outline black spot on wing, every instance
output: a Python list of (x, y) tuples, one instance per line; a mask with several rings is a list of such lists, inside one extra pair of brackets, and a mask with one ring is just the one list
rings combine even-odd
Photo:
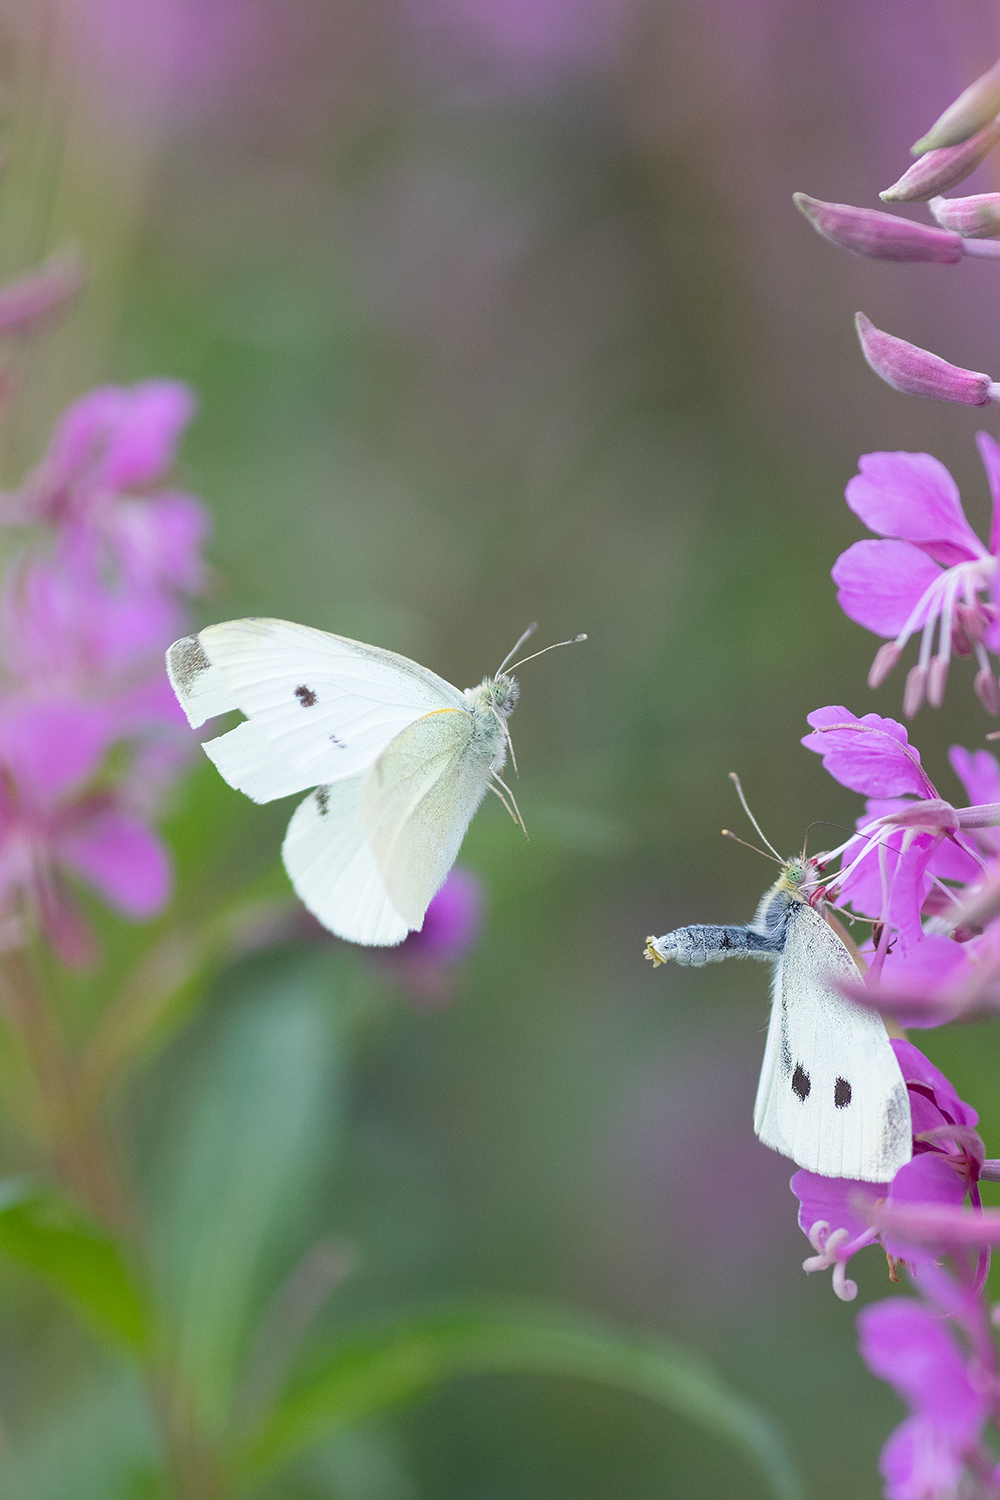
[(306, 708), (314, 706), (317, 701), (317, 696), (315, 692), (307, 686), (301, 685), (295, 688), (295, 695), (302, 706)]
[(801, 1064), (797, 1064), (792, 1077), (792, 1089), (803, 1103), (811, 1091), (811, 1081), (809, 1075)]
[(834, 1097), (835, 1107), (839, 1109), (845, 1108), (852, 1102), (852, 1087), (849, 1081), (838, 1076), (835, 1082)]
[(328, 737), (330, 742), (336, 747), (342, 749), (347, 749), (346, 743), (332, 733)]
[(327, 816), (329, 808), (329, 788), (324, 785), (317, 788), (315, 794), (315, 798), (318, 809), (321, 816)]

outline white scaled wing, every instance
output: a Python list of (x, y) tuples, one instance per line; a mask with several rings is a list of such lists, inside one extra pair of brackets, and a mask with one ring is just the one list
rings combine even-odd
[(887, 1183), (912, 1154), (911, 1120), (907, 1089), (880, 1016), (845, 998), (835, 986), (834, 978), (856, 982), (859, 973), (847, 949), (820, 913), (802, 902), (790, 912), (788, 936), (778, 965), (764, 1061), (755, 1106), (754, 1127), (762, 1142), (819, 1175)]
[(399, 732), (428, 711), (465, 704), (461, 693), (434, 673), (394, 653), (290, 622), (268, 619), (246, 619), (214, 625), (173, 645), (167, 655), (168, 675), (193, 727), (218, 714), (240, 709), (248, 721), (204, 746), (228, 783), (263, 802), (318, 784), (356, 776), (365, 771)]
[(324, 926), (346, 940), (369, 945), (395, 945), (404, 939), (411, 926), (393, 907), (366, 839), (361, 812), (363, 777), (354, 777), (316, 788), (298, 807), (291, 820), (281, 851), (286, 869), (299, 898)]
[(373, 855), (392, 903), (412, 928), (420, 928), (427, 906), (454, 862), (467, 827), (485, 793), (494, 759), (503, 744), (503, 729), (486, 729), (466, 710), (436, 712), (423, 717), (395, 737), (367, 774), (363, 796), (363, 821)]

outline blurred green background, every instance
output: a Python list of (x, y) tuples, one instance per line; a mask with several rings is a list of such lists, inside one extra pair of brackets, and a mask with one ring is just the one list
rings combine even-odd
[[(805, 1279), (787, 1163), (756, 1143), (750, 1121), (767, 1013), (767, 974), (753, 966), (652, 972), (643, 940), (687, 921), (747, 921), (771, 875), (762, 860), (719, 839), (723, 824), (745, 831), (726, 774), (736, 768), (768, 838), (791, 852), (813, 819), (851, 826), (861, 808), (798, 743), (808, 711), (828, 703), (899, 715), (902, 671), (874, 695), (863, 684), (876, 642), (838, 613), (828, 569), (862, 530), (841, 499), (859, 453), (877, 448), (931, 450), (957, 475), (974, 526), (987, 525), (986, 489), (972, 442), (980, 414), (901, 398), (870, 375), (854, 342), (852, 313), (996, 378), (995, 265), (889, 267), (838, 254), (793, 212), (791, 191), (870, 205), (906, 165), (909, 144), (1000, 48), (1000, 20), (988, 0), (806, 6), (784, 0), (176, 0), (9, 1), (3, 8), (9, 162), (0, 193), (0, 274), (73, 238), (94, 269), (84, 302), (26, 356), (26, 381), (6, 443), (7, 483), (37, 457), (57, 408), (92, 382), (170, 375), (191, 381), (202, 403), (179, 476), (212, 507), (214, 582), (197, 623), (249, 614), (285, 616), (407, 653), (463, 687), (491, 672), (532, 618), (542, 645), (586, 629), (590, 642), (526, 666), (513, 727), (527, 844), (496, 804), (476, 816), (460, 857), (488, 892), (486, 931), (446, 1007), (409, 1003), (367, 957), (313, 943), (247, 956), (226, 972), (119, 1107), (209, 1411), (239, 1347), (239, 1306), (323, 1236), (350, 1268), (320, 1326), (461, 1290), (542, 1298), (682, 1343), (783, 1424), (815, 1500), (878, 1495), (877, 1452), (901, 1410), (855, 1355), (854, 1312), (834, 1299), (827, 1276)], [(316, 1454), (267, 1494), (305, 1500), (633, 1500), (765, 1493), (739, 1457), (661, 1410), (594, 1385), (500, 1377), (458, 1384)], [(149, 1438), (131, 1385), (25, 1275), (0, 1265), (0, 1411), (21, 1453), (25, 1500), (148, 1495)], [(182, 915), (251, 888), (280, 894), (279, 844), (290, 805), (256, 809), (200, 767), (172, 812)], [(926, 1038), (927, 1050), (982, 1113), (987, 1154), (1000, 1154), (996, 1031), (982, 1025)], [(943, 714), (925, 710), (911, 733), (943, 795), (958, 795), (944, 756), (950, 742), (979, 747), (988, 726), (960, 663)], [(889, 1291), (877, 1251), (858, 1263), (862, 1302)], [(112, 970), (144, 941), (104, 925)], [(102, 1004), (100, 977), (73, 1003)]]

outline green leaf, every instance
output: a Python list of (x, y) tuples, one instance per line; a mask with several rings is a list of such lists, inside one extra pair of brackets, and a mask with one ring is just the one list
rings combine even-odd
[(279, 952), (250, 959), (227, 974), (200, 1031), (191, 1035), (190, 1064), (173, 1084), (169, 1110), (161, 1122), (151, 1210), (155, 1263), (172, 1326), (176, 1362), (197, 1415), (208, 1432), (224, 1427), (252, 1330), (275, 1286), (301, 1254), (309, 1213), (337, 1142), (343, 1095), (336, 998), (331, 992), (332, 968), (324, 956)]
[(288, 1389), (261, 1429), (235, 1457), (234, 1471), (239, 1482), (253, 1481), (326, 1436), (457, 1376), (504, 1373), (559, 1376), (599, 1381), (659, 1403), (716, 1436), (734, 1443), (754, 1462), (778, 1500), (801, 1500), (804, 1491), (784, 1442), (770, 1418), (725, 1386), (706, 1365), (666, 1343), (644, 1338), (618, 1335), (591, 1324), (540, 1311), (468, 1308), (419, 1317), (373, 1330), (331, 1351), (325, 1361)]
[(114, 1241), (92, 1223), (72, 1201), (24, 1177), (0, 1181), (0, 1251), (49, 1280), (95, 1333), (112, 1343), (138, 1350), (148, 1342), (147, 1318), (143, 1303)]

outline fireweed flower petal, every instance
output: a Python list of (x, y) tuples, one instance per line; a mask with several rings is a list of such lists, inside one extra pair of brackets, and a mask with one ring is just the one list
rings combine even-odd
[(455, 971), (476, 947), (482, 927), (484, 908), (484, 895), (481, 883), (472, 872), (456, 865), (428, 906), (422, 930), (412, 933), (396, 948), (379, 953), (376, 958), (380, 968), (420, 1007), (433, 1008), (446, 1004), (454, 992)]
[(844, 493), (849, 507), (870, 529), (881, 535), (915, 543), (937, 562), (948, 565), (987, 556), (986, 549), (967, 524), (956, 483), (945, 466), (928, 453), (876, 452), (859, 458), (859, 473), (850, 480)]
[(895, 1298), (868, 1306), (858, 1316), (859, 1347), (863, 1359), (873, 1373), (891, 1385), (908, 1404), (914, 1414), (894, 1432), (883, 1450), (880, 1466), (886, 1482), (886, 1500), (932, 1500), (958, 1494), (966, 1456), (976, 1448), (989, 1409), (988, 1396), (971, 1377), (961, 1350), (940, 1317), (911, 1298)]
[(152, 917), (164, 906), (170, 894), (171, 872), (169, 857), (161, 841), (140, 819), (112, 808), (99, 810), (80, 827), (59, 836), (57, 847), (61, 862), (95, 889), (108, 904), (126, 916), (140, 920)]
[(868, 1199), (872, 1201), (885, 1191), (884, 1185), (869, 1184), (854, 1180), (829, 1178), (801, 1169), (791, 1177), (790, 1186), (800, 1203), (798, 1223), (816, 1254), (803, 1261), (803, 1269), (807, 1274), (828, 1269), (833, 1271), (833, 1290), (841, 1301), (852, 1301), (857, 1295), (857, 1284), (846, 1277), (846, 1265), (857, 1251), (875, 1243), (877, 1237), (860, 1206)]
[(892, 798), (912, 794), (925, 798), (937, 798), (936, 790), (921, 766), (919, 752), (909, 743), (906, 728), (896, 721), (873, 714), (857, 717), (842, 706), (830, 706), (812, 712), (806, 718), (814, 732), (802, 738), (801, 744), (822, 756), (824, 768), (834, 779), (850, 789), (871, 797)]
[(867, 539), (856, 542), (842, 554), (835, 564), (831, 575), (838, 590), (838, 603), (847, 617), (876, 634), (891, 638), (897, 636), (912, 618), (911, 629), (918, 629), (924, 624), (932, 606), (931, 589), (941, 575), (940, 567), (919, 548), (907, 542)]
[(37, 475), (37, 488), (48, 491), (50, 508), (59, 505), (59, 492), (79, 518), (82, 507), (99, 502), (104, 493), (139, 489), (160, 479), (172, 463), (179, 436), (196, 410), (193, 394), (185, 384), (170, 380), (149, 380), (130, 388), (111, 386), (99, 387), (73, 404), (57, 426), (49, 452)]

